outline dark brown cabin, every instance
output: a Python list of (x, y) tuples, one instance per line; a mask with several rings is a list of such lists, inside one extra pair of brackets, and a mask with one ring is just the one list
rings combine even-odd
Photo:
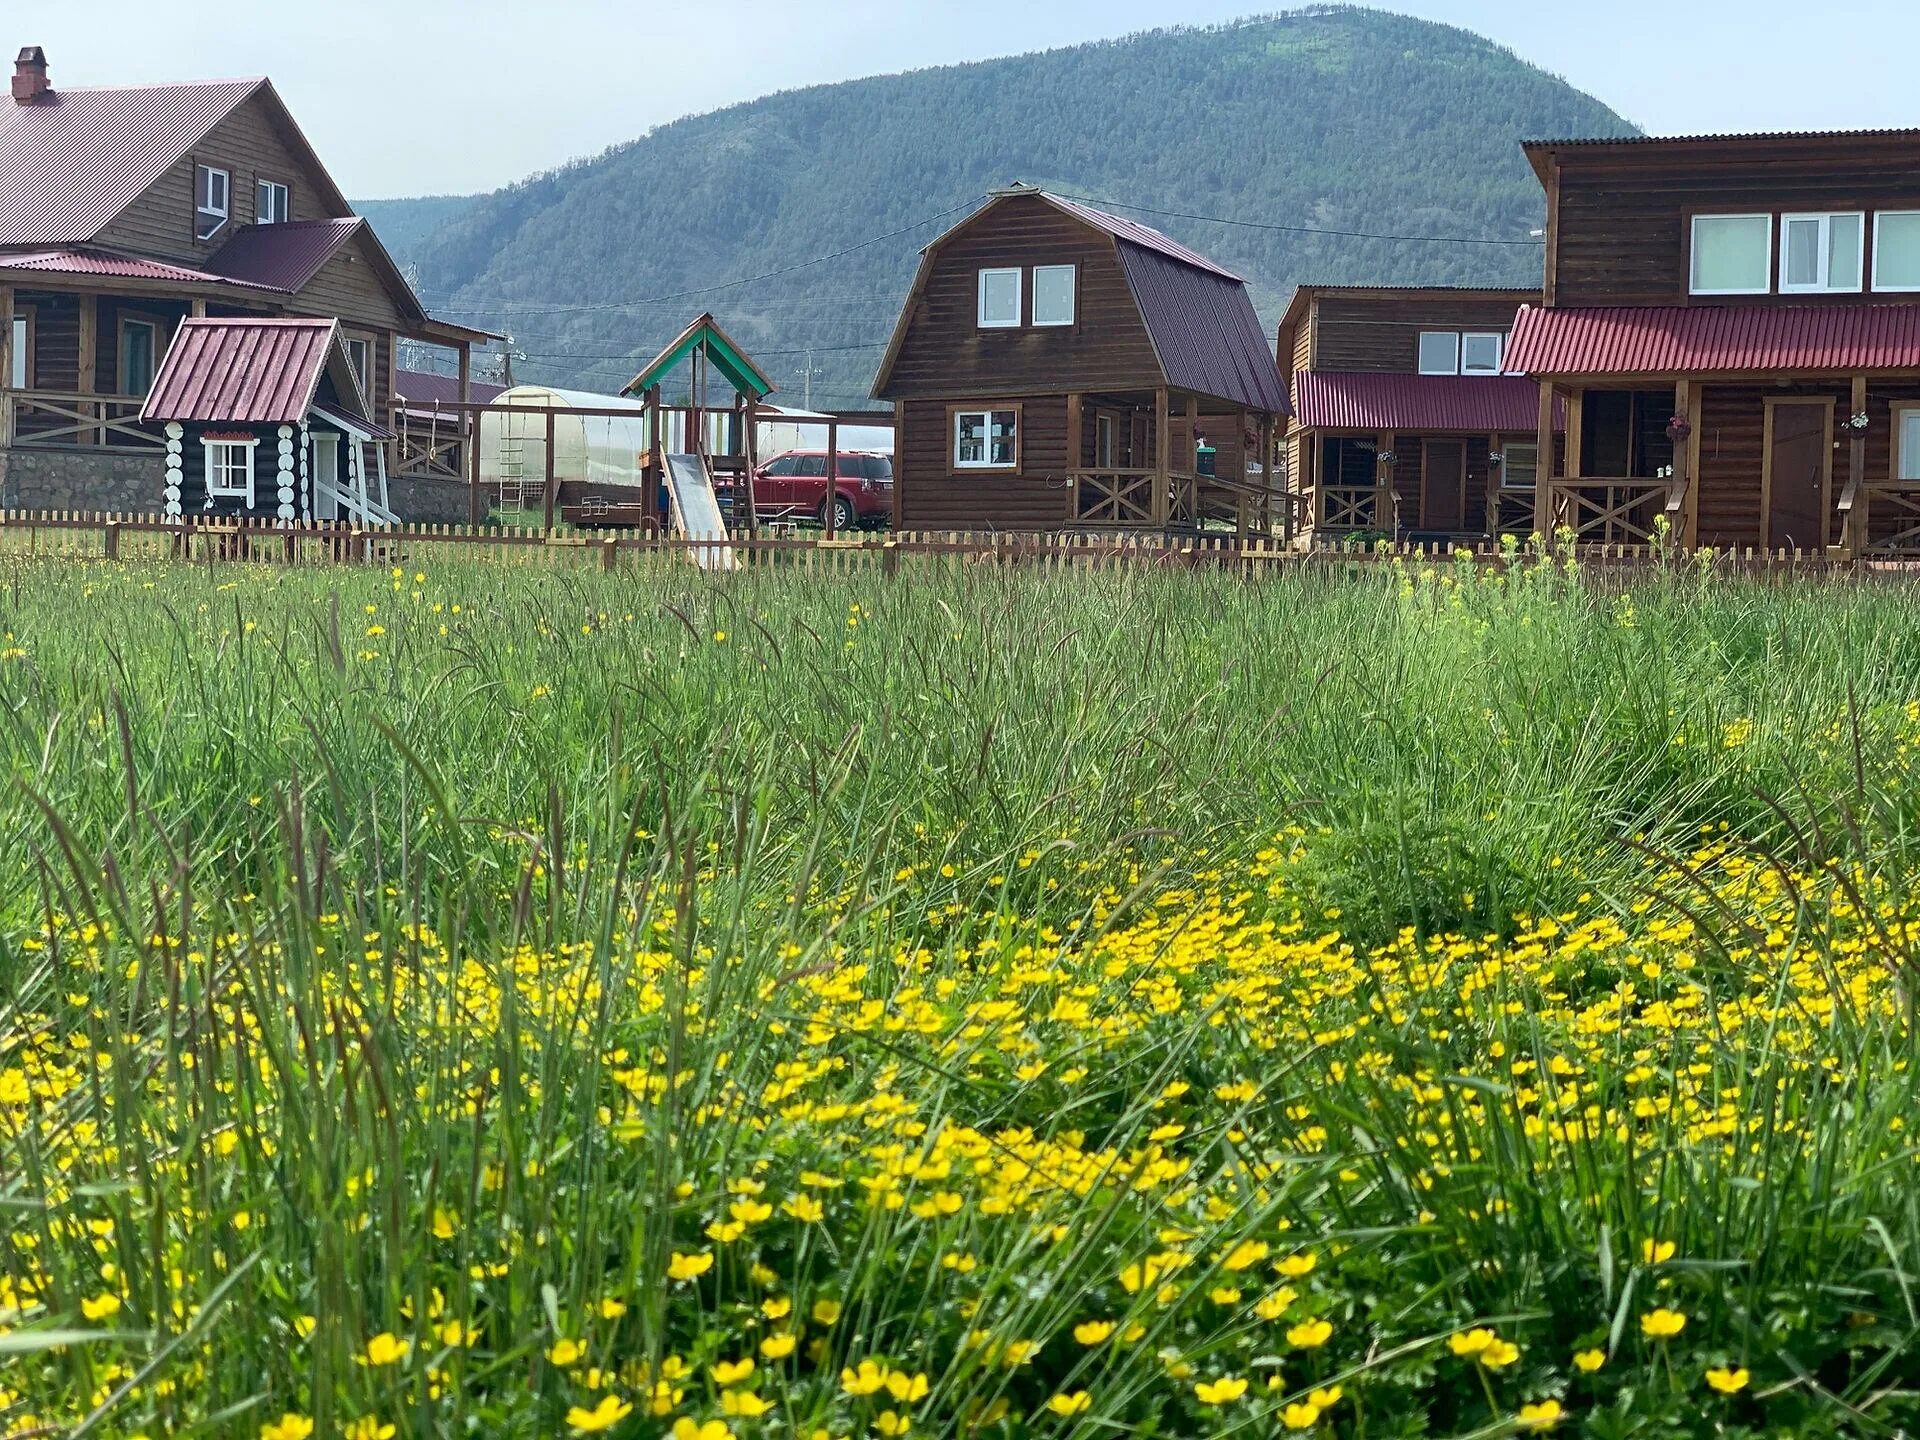
[(1920, 553), (1920, 130), (1532, 143), (1524, 148), (1546, 191), (1549, 215), (1543, 300), (1517, 323), (1508, 363), (1540, 381), (1540, 415), (1561, 395), (1569, 408), (1565, 459), (1539, 485), (1536, 528), (1572, 531), (1582, 542), (1643, 542), (1662, 527), (1681, 545), (1856, 553)]
[(1288, 401), (1243, 280), (1158, 232), (1042, 191), (1021, 187), (996, 193), (979, 211), (929, 245), (875, 381), (874, 396), (895, 403), (895, 524), (910, 529), (1199, 529), (1210, 521), (1263, 530), (1276, 517), (1278, 495), (1265, 464)]
[[(56, 83), (39, 46), (19, 51), (10, 97), (0, 97), (0, 508), (150, 511), (159, 509), (158, 467), (167, 452), (166, 436), (139, 416), (170, 347), (188, 319), (298, 317), (333, 320), (375, 423), (392, 418), (401, 340), (456, 351), (459, 377), (469, 376), (469, 347), (495, 337), (428, 316), (369, 225), (354, 213), (268, 80), (146, 87), (68, 87)], [(395, 434), (366, 463), (392, 473), (404, 519), (437, 519), (434, 495), (443, 491), (463, 515), (465, 491), (451, 462), (436, 483)]]
[(1486, 538), (1531, 530), (1536, 459), (1536, 386), (1505, 370), (1506, 341), (1520, 305), (1540, 299), (1538, 290), (1437, 287), (1304, 286), (1297, 291), (1279, 327), (1276, 347), (1294, 410), (1287, 432), (1287, 456), (1307, 533), (1322, 541), (1364, 535), (1439, 541)]

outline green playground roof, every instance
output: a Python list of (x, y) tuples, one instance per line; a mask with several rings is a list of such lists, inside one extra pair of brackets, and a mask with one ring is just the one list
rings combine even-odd
[(645, 366), (623, 389), (623, 394), (635, 394), (654, 387), (683, 360), (698, 350), (702, 351), (739, 394), (761, 399), (775, 390), (775, 385), (742, 349), (719, 327), (710, 312), (698, 317), (654, 359)]

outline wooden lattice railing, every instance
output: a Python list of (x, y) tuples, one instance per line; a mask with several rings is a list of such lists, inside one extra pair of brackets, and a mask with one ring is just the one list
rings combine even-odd
[(1145, 526), (1155, 524), (1153, 501), (1156, 471), (1149, 469), (1107, 469), (1070, 470), (1074, 488), (1074, 515), (1085, 523)]
[(1674, 484), (1667, 478), (1577, 478), (1550, 479), (1550, 514), (1554, 532), (1569, 528), (1577, 544), (1651, 544), (1655, 539), (1654, 517), (1664, 513)]
[(163, 451), (166, 442), (158, 427), (142, 427), (137, 421), (144, 402), (141, 397), (114, 396), (30, 389), (11, 391), (11, 433), (0, 440), (18, 447), (79, 447), (127, 451)]
[(1387, 531), (1393, 526), (1389, 507), (1382, 504), (1383, 488), (1377, 486), (1329, 485), (1319, 487), (1320, 511), (1317, 523), (1320, 528), (1331, 530)]

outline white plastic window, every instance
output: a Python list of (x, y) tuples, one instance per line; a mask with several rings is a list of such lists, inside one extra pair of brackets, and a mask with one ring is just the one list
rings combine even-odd
[(203, 241), (210, 239), (226, 224), (230, 216), (230, 174), (225, 169), (204, 165), (196, 166), (195, 193), (196, 219), (196, 237)]
[(257, 441), (202, 441), (205, 453), (205, 477), (207, 494), (212, 497), (243, 498), (248, 508), (254, 505), (254, 478), (253, 459)]
[(1502, 346), (1503, 336), (1495, 332), (1465, 334), (1462, 338), (1462, 350), (1461, 373), (1469, 375), (1498, 375), (1501, 371)]
[(955, 469), (1012, 469), (1017, 463), (1018, 412), (1009, 410), (956, 411), (954, 461)]
[(1418, 335), (1418, 372), (1425, 375), (1454, 375), (1460, 373), (1461, 334), (1450, 331), (1423, 331)]
[(1876, 213), (1874, 221), (1874, 251), (1871, 284), (1876, 291), (1900, 292), (1920, 291), (1920, 211), (1887, 211)]
[(1022, 271), (1017, 268), (1004, 269), (986, 269), (979, 272), (978, 299), (978, 323), (981, 328), (1017, 328), (1021, 325)]
[(1075, 322), (1076, 299), (1076, 267), (1071, 264), (1036, 266), (1033, 273), (1033, 322), (1035, 326), (1070, 326)]
[(1828, 214), (1790, 214), (1782, 217), (1779, 285), (1782, 293), (1853, 292), (1861, 289), (1864, 254), (1865, 218), (1859, 211)]
[(1746, 215), (1700, 215), (1693, 219), (1690, 270), (1690, 292), (1697, 295), (1769, 294), (1773, 224), (1770, 214)]

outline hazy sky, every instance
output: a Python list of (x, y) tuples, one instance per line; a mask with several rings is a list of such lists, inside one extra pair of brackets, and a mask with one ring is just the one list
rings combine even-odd
[[(653, 125), (779, 89), (1063, 45), (1169, 24), (1221, 21), (1252, 13), (1246, 0), (834, 0), (824, 5), (753, 0), (196, 0), (184, 7), (129, 0), (10, 4), (7, 45), (45, 45), (55, 85), (153, 82), (271, 75), (345, 192), (357, 198), (488, 188), (639, 135)], [(1385, 7), (1473, 28), (1564, 77), (1654, 133), (1920, 125), (1911, 58), (1920, 46), (1920, 4), (1913, 0), (1833, 0), (1810, 11), (1804, 0), (1619, 0), (1560, 7), (1533, 0), (1399, 0)]]

